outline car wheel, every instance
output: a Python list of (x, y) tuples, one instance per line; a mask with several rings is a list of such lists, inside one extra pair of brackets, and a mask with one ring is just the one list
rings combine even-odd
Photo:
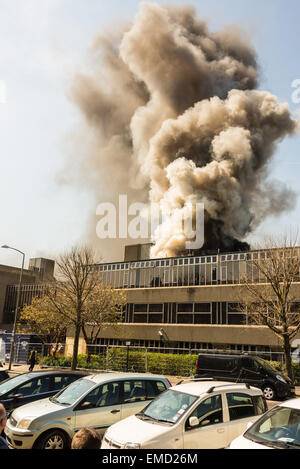
[(67, 447), (67, 440), (66, 436), (62, 431), (58, 430), (54, 430), (47, 433), (43, 436), (42, 436), (37, 445), (38, 450), (39, 449), (66, 449)]
[(274, 400), (276, 396), (276, 395), (275, 391), (273, 387), (269, 385), (265, 385), (263, 389), (264, 397), (268, 400)]

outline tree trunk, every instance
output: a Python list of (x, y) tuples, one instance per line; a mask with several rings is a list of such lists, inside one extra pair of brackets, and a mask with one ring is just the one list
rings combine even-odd
[(294, 378), (293, 371), (291, 355), (291, 348), (290, 341), (288, 335), (284, 335), (283, 338), (284, 354), (285, 358), (285, 362), (287, 373), (287, 374), (292, 381), (294, 382)]
[(80, 324), (76, 324), (74, 337), (73, 354), (71, 368), (72, 371), (76, 370), (77, 364), (78, 355), (79, 341), (80, 333), (81, 329), (81, 325)]

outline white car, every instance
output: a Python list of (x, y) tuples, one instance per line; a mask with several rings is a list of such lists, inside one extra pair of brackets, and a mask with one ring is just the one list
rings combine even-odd
[(238, 437), (230, 444), (229, 449), (280, 449), (285, 448), (300, 449), (300, 399), (295, 399), (285, 402), (273, 408), (253, 424), (249, 428), (243, 435)]
[(87, 426), (96, 429), (101, 436), (110, 425), (141, 410), (155, 397), (170, 387), (170, 383), (165, 377), (147, 374), (125, 373), (100, 373), (95, 375), (89, 375), (74, 382), (53, 397), (40, 400), (20, 407), (14, 410), (7, 422), (5, 433), (8, 443), (16, 449), (63, 449), (68, 448), (76, 431)]
[(201, 379), (173, 386), (153, 400), (144, 410), (113, 425), (108, 429), (102, 441), (101, 449), (219, 449), (227, 447), (232, 440), (244, 432), (249, 421), (255, 420), (267, 410), (265, 399), (261, 390), (244, 384), (237, 384)]

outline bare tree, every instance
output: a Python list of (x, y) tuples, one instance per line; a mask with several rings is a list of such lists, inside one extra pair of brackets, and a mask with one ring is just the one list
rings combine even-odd
[(95, 256), (93, 250), (87, 247), (73, 247), (70, 251), (62, 255), (56, 260), (57, 272), (56, 271), (57, 281), (51, 287), (46, 290), (46, 295), (53, 307), (62, 317), (66, 321), (71, 323), (74, 328), (74, 338), (73, 355), (71, 369), (75, 370), (77, 366), (79, 339), (85, 317), (84, 314), (86, 305), (88, 302), (99, 282), (99, 278), (95, 273), (95, 264), (100, 263), (95, 260)]
[(252, 259), (248, 261), (247, 272), (243, 281), (246, 288), (247, 294), (243, 293), (240, 303), (247, 315), (250, 323), (267, 326), (281, 341), (284, 354), (287, 373), (290, 378), (293, 379), (293, 372), (291, 356), (291, 341), (298, 333), (300, 329), (299, 274), (300, 270), (300, 249), (297, 245), (298, 235), (291, 240), (287, 235), (281, 239), (269, 238), (265, 241), (264, 245), (259, 247)]
[[(87, 346), (95, 344), (101, 330), (108, 326), (112, 326), (116, 327), (122, 321), (123, 315), (123, 309), (126, 304), (126, 295), (124, 290), (117, 290), (110, 286), (106, 286), (101, 283), (98, 283), (86, 302), (83, 315), (82, 328), (82, 332)], [(89, 348), (88, 350), (88, 357), (89, 355)]]

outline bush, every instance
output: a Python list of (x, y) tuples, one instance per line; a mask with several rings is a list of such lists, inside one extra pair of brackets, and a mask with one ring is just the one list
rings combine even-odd
[[(146, 349), (143, 351), (130, 349), (127, 357), (127, 350), (123, 348), (108, 348), (107, 357), (100, 355), (92, 355), (88, 356), (84, 354), (78, 355), (78, 368), (119, 371), (145, 372), (173, 376), (190, 376), (194, 374), (196, 363), (197, 355), (183, 354), (170, 354), (150, 352), (146, 353)], [(41, 364), (49, 366), (62, 367), (71, 367), (72, 357), (46, 357), (41, 360)], [(274, 368), (280, 372), (286, 373), (285, 365), (278, 362), (270, 361), (269, 364)], [(295, 379), (296, 384), (300, 384), (300, 364), (293, 364)]]

